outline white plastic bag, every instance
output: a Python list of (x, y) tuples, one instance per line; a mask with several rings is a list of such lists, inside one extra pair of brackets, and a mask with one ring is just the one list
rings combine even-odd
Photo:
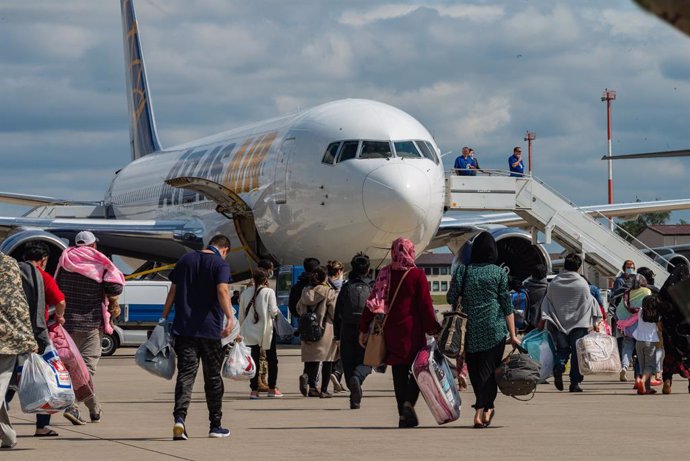
[(176, 370), (176, 356), (172, 344), (172, 336), (170, 332), (170, 323), (156, 325), (148, 340), (138, 348), (135, 354), (135, 363), (150, 373), (168, 380), (172, 379)]
[(235, 380), (246, 381), (254, 377), (256, 373), (256, 366), (251, 356), (251, 349), (242, 342), (234, 344), (231, 348), (222, 369), (222, 375), (223, 377)]
[[(239, 321), (237, 317), (237, 312), (233, 307), (232, 309), (235, 316), (234, 317), (233, 324), (231, 332), (228, 336), (221, 338), (221, 345), (225, 346), (233, 342), (234, 342), (235, 338), (240, 334), (240, 326)], [(227, 318), (224, 318), (223, 329), (227, 326)]]
[(294, 333), (292, 326), (282, 313), (279, 311), (277, 316), (274, 319), (274, 325), (278, 336), (285, 339), (288, 339), (292, 337)]
[(40, 413), (45, 414), (56, 413), (74, 404), (75, 396), (69, 374), (53, 346), (47, 346), (42, 356), (35, 353), (30, 354), (29, 358), (24, 363), (20, 370), (21, 376), (19, 383), (19, 397), (22, 411), (26, 413)]

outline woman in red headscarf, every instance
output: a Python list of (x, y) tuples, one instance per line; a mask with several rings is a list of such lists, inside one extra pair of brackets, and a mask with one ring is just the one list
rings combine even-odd
[(436, 319), (425, 271), (415, 266), (415, 246), (409, 239), (398, 238), (391, 245), (392, 262), (380, 270), (360, 322), (360, 344), (365, 347), (371, 323), (377, 315), (387, 315), (384, 331), (386, 350), (385, 364), (392, 366), (394, 386), (399, 416), (399, 428), (416, 427), (418, 422), (414, 407), (419, 395), (419, 389), (410, 369), (417, 353), (426, 343), (425, 333), (431, 335), (437, 333), (441, 328)]

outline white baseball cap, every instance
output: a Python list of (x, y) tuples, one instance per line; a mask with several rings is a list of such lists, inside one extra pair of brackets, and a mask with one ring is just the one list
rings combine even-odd
[(98, 240), (92, 232), (88, 231), (82, 231), (77, 234), (75, 238), (75, 242), (76, 246), (87, 246), (92, 244), (98, 241)]

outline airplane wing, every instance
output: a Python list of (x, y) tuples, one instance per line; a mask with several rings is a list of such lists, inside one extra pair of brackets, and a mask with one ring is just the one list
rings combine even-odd
[(72, 241), (78, 232), (85, 229), (92, 231), (99, 240), (99, 248), (105, 252), (149, 260), (157, 260), (161, 262), (173, 262), (188, 251), (202, 248), (204, 228), (201, 222), (195, 219), (185, 220), (136, 220), (52, 218), (17, 217), (0, 217), (0, 239), (4, 239), (3, 245), (24, 231), (30, 233), (49, 233), (60, 239)]
[(33, 195), (0, 192), (0, 202), (6, 203), (14, 205), (29, 206), (35, 207), (36, 206), (59, 205), (96, 205), (98, 202), (69, 201), (52, 197)]
[(645, 153), (627, 154), (608, 156), (603, 156), (600, 160), (620, 160), (633, 159), (656, 158), (686, 157), (690, 156), (690, 150), (686, 149), (684, 150), (664, 151)]

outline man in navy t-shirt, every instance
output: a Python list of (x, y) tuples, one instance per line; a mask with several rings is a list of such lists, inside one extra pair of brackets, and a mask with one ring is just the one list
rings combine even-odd
[[(231, 280), (230, 269), (225, 259), (230, 249), (230, 241), (225, 235), (217, 235), (210, 240), (208, 247), (204, 250), (186, 254), (178, 261), (169, 278), (172, 283), (164, 307), (162, 317), (166, 319), (174, 302), (175, 308), (175, 316), (172, 328), (178, 370), (175, 395), (173, 438), (177, 440), (188, 440), (185, 422), (200, 359), (203, 365), (206, 400), (209, 411), (210, 428), (209, 437), (216, 438), (229, 436), (231, 431), (221, 426), (222, 410), (222, 400), (224, 389), (221, 373), (224, 354), (221, 338), (229, 335), (235, 320), (231, 306), (229, 288), (228, 284)], [(227, 326), (223, 329), (223, 323), (227, 317)]]
[(524, 176), (524, 163), (521, 156), (521, 148), (517, 146), (513, 148), (513, 154), (509, 157), (508, 161), (511, 174), (509, 175), (512, 177), (520, 177)]
[(454, 168), (457, 175), (470, 176), (476, 175), (476, 164), (473, 158), (469, 156), (470, 150), (468, 147), (462, 147), (462, 155), (458, 156), (455, 161)]

